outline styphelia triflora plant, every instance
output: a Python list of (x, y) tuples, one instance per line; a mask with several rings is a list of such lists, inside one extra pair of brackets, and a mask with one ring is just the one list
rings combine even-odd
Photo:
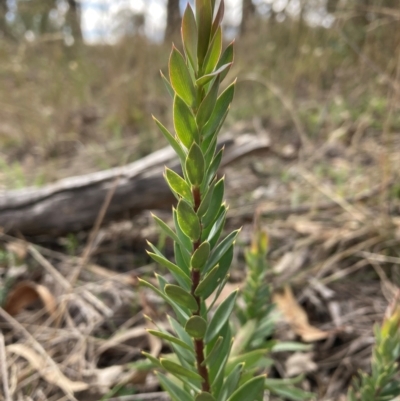
[[(278, 314), (272, 300), (272, 287), (267, 276), (272, 274), (272, 269), (267, 260), (269, 238), (267, 232), (261, 228), (260, 214), (256, 212), (254, 218), (254, 226), (252, 232), (251, 246), (245, 250), (246, 270), (246, 277), (241, 292), (241, 303), (236, 307), (237, 328), (228, 366), (238, 361), (247, 363), (245, 367), (262, 371), (271, 367), (274, 363), (271, 354), (277, 352), (297, 351), (296, 352), (310, 351), (310, 346), (296, 342), (282, 342), (271, 339), (277, 322)], [(297, 387), (304, 377), (299, 377), (281, 379), (273, 378), (265, 378), (264, 387), (267, 392), (290, 400), (301, 401), (315, 399), (314, 394)]]
[(182, 27), (183, 54), (173, 46), (169, 62), (169, 80), (161, 75), (173, 99), (173, 116), (175, 135), (169, 132), (159, 121), (155, 120), (162, 133), (179, 157), (182, 169), (181, 175), (166, 168), (165, 179), (177, 199), (177, 206), (173, 210), (174, 230), (158, 218), (154, 218), (162, 231), (174, 241), (175, 263), (171, 262), (152, 244), (149, 254), (156, 262), (168, 269), (177, 284), (171, 284), (163, 277), (157, 274), (158, 287), (141, 279), (141, 284), (152, 289), (170, 305), (176, 314), (176, 318), (168, 317), (175, 336), (161, 328), (149, 332), (169, 342), (176, 355), (158, 359), (144, 353), (162, 372), (157, 373), (161, 384), (175, 401), (262, 401), (265, 376), (255, 376), (254, 370), (245, 370), (243, 363), (227, 366), (233, 340), (229, 320), (235, 305), (237, 291), (232, 292), (211, 314), (211, 306), (207, 307), (206, 300), (211, 297), (217, 298), (226, 284), (233, 255), (233, 246), (239, 230), (234, 231), (221, 240), (228, 207), (224, 202), (224, 178), (218, 179), (217, 172), (224, 149), (217, 150), (217, 136), (226, 117), (234, 95), (235, 81), (220, 93), (220, 85), (228, 73), (233, 61), (233, 42), (223, 51), (221, 22), (224, 14), (224, 1), (208, 0), (196, 0), (195, 13), (189, 4), (183, 14)]
[(361, 372), (360, 377), (355, 379), (353, 385), (349, 390), (348, 395), (348, 401), (393, 401), (397, 400), (400, 394), (400, 383), (399, 366), (398, 361), (400, 357), (400, 290), (397, 295), (387, 310), (385, 318), (381, 326), (375, 325), (375, 344), (373, 351), (371, 365), (371, 374)]

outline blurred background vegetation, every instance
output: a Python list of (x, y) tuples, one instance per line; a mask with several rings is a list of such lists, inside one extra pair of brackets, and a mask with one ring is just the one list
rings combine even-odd
[[(152, 113), (171, 127), (171, 103), (159, 76), (159, 69), (166, 70), (171, 41), (180, 42), (178, 29), (181, 12), (188, 1), (170, 0), (136, 0), (130, 1), (108, 0), (0, 0), (0, 189), (39, 185), (67, 176), (108, 168), (130, 162), (164, 145), (151, 118)], [(400, 131), (400, 1), (394, 0), (227, 0), (227, 11), (224, 23), (227, 42), (236, 36), (236, 63), (230, 74), (238, 77), (237, 95), (225, 129), (234, 131), (240, 121), (243, 126), (270, 131), (273, 140), (300, 147), (299, 133), (312, 142), (324, 142), (333, 137), (342, 137), (356, 146), (366, 132), (381, 138), (389, 146), (395, 132)]]
[[(270, 139), (273, 151), (229, 168), (227, 194), (233, 226), (244, 225), (231, 277), (235, 283), (243, 281), (243, 251), (252, 230), (249, 221), (258, 205), (264, 206), (263, 223), (268, 224), (271, 243), (268, 256), (273, 290), (287, 283), (297, 288), (307, 327), (333, 331), (337, 339), (315, 344), (315, 354), (300, 362), (302, 373), (312, 372), (303, 387), (331, 400), (339, 393), (343, 395), (358, 368), (369, 371), (373, 323), (380, 320), (393, 291), (400, 286), (399, 262), (400, 252), (400, 0), (226, 0), (225, 43), (236, 37), (236, 58), (226, 84), (238, 76), (235, 100), (223, 130), (234, 136), (250, 132)], [(124, 165), (167, 145), (152, 120), (152, 113), (172, 131), (171, 101), (158, 72), (166, 72), (172, 41), (179, 47), (180, 14), (189, 0), (0, 0), (0, 195), (3, 190), (42, 185), (58, 179)], [(45, 252), (47, 248), (61, 249), (69, 255), (84, 255), (73, 275), (90, 259), (110, 271), (85, 275), (79, 279), (98, 285), (99, 299), (120, 296), (127, 311), (116, 315), (115, 326), (104, 313), (104, 325), (94, 325), (86, 332), (103, 339), (138, 322), (131, 319), (133, 310), (149, 307), (130, 287), (132, 281), (110, 282), (117, 271), (141, 276), (155, 272), (143, 251), (147, 237), (160, 248), (171, 246), (144, 214), (100, 234), (73, 233), (58, 240), (42, 239), (45, 253), (68, 278), (75, 262), (65, 262), (65, 254)], [(39, 280), (37, 259), (26, 259), (26, 247), (12, 244), (0, 248), (0, 274), (16, 264), (20, 275), (6, 274), (0, 301), (19, 279)], [(130, 354), (113, 351), (92, 363), (92, 352), (82, 351), (80, 366), (101, 367), (125, 363)], [(52, 342), (45, 331), (43, 344), (52, 356), (75, 348), (75, 341)], [(43, 387), (38, 378), (36, 386), (25, 385), (29, 394)], [(290, 340), (284, 327), (275, 338)], [(30, 315), (34, 331), (39, 334), (36, 315)], [(75, 364), (67, 351), (65, 366)], [(11, 335), (6, 341), (13, 342), (17, 335)], [(296, 303), (287, 309), (300, 310)], [(280, 366), (278, 377), (285, 377)]]

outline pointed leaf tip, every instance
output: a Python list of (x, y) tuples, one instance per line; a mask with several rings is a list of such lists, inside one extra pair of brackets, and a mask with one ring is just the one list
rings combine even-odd
[(174, 90), (184, 101), (188, 106), (192, 106), (194, 104), (196, 96), (195, 90), (191, 76), (185, 61), (181, 53), (180, 53), (174, 45), (170, 56), (169, 65), (170, 81), (172, 86)]
[(235, 304), (238, 291), (235, 290), (223, 301), (217, 309), (215, 313), (208, 326), (204, 339), (206, 345), (219, 335), (221, 330), (225, 324), (228, 320), (232, 312), (233, 308)]
[(189, 3), (188, 3), (183, 16), (182, 21), (181, 34), (185, 52), (191, 64), (194, 71), (197, 72), (198, 67), (197, 52), (198, 37), (197, 36), (197, 25), (195, 17), (192, 8)]

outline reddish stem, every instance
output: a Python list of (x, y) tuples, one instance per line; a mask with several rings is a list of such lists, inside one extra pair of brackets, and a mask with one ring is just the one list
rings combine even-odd
[(196, 186), (192, 189), (192, 193), (194, 202), (194, 210), (196, 213), (199, 207), (200, 207), (201, 201), (201, 197), (200, 188)]
[[(202, 391), (210, 392), (210, 387), (208, 371), (207, 366), (203, 366), (204, 358), (204, 347), (205, 349), (204, 343), (202, 339), (195, 339), (195, 352), (196, 356), (197, 368), (199, 375), (203, 378), (202, 385)], [(195, 295), (195, 292), (200, 282), (201, 276), (200, 271), (193, 268), (191, 274), (192, 282), (192, 286), (191, 293), (196, 300), (198, 306), (197, 311), (192, 314), (200, 316), (201, 304), (201, 300), (199, 296)], [(197, 211), (200, 205), (201, 201), (201, 195), (199, 187), (194, 187), (192, 191), (193, 198), (194, 202), (194, 210)], [(193, 252), (195, 252), (201, 244), (201, 234), (199, 240), (193, 243)]]

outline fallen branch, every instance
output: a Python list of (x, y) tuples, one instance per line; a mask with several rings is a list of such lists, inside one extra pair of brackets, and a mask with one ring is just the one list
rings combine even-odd
[[(135, 162), (125, 166), (80, 176), (67, 178), (40, 188), (30, 188), (0, 192), (0, 227), (4, 232), (19, 233), (26, 236), (47, 235), (58, 235), (92, 228), (107, 196), (118, 179), (113, 196), (104, 215), (104, 222), (130, 217), (145, 210), (156, 209), (169, 209), (175, 200), (171, 194), (161, 174), (165, 165), (173, 169), (178, 169), (178, 162), (172, 149), (167, 147), (153, 153)], [(226, 146), (222, 163), (222, 168), (246, 156), (269, 150), (269, 140), (250, 135), (244, 135), (235, 139), (227, 138), (222, 140), (219, 146)]]

